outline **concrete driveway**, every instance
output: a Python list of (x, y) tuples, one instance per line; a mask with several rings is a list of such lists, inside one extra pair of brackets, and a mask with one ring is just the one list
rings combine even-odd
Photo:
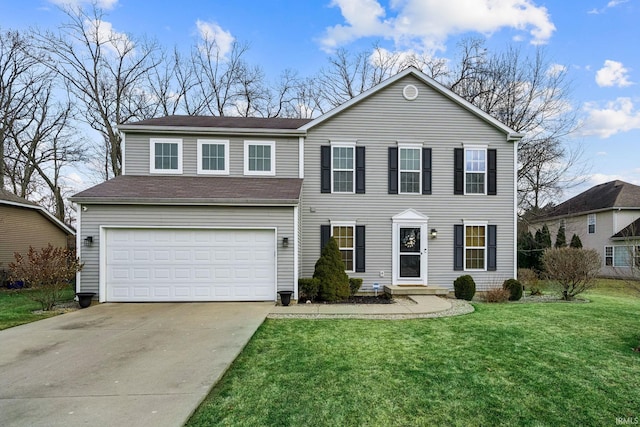
[(172, 303), (120, 304), (112, 303), (98, 305), (52, 318), (0, 331), (0, 426), (181, 426), (204, 398), (240, 352), (273, 307), (274, 303)]

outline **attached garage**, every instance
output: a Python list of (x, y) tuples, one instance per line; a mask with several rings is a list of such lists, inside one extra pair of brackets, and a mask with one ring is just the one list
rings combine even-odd
[(276, 229), (144, 228), (104, 228), (104, 253), (103, 261), (105, 300), (111, 302), (222, 301), (274, 301), (276, 297)]

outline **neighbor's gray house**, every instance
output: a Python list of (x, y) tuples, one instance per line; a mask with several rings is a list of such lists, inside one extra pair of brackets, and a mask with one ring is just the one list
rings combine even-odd
[(40, 249), (51, 244), (55, 247), (69, 248), (69, 243), (74, 243), (75, 230), (51, 214), (41, 206), (18, 196), (5, 190), (0, 190), (0, 272), (9, 270), (8, 265), (15, 260), (14, 253), (18, 252), (26, 255), (30, 247)]
[(609, 277), (626, 276), (632, 272), (631, 266), (640, 266), (640, 187), (620, 180), (616, 180), (595, 186), (563, 202), (547, 213), (531, 222), (530, 229), (534, 232), (547, 224), (554, 243), (559, 227), (564, 226), (568, 244), (573, 234), (579, 236), (584, 248), (595, 249), (602, 257), (601, 275)]
[(123, 175), (76, 194), (72, 199), (78, 206), (78, 245), (85, 268), (78, 274), (77, 290), (98, 292), (100, 301), (212, 301), (277, 300), (277, 290), (297, 291), (299, 277), (311, 277), (322, 247), (331, 235), (337, 239), (348, 275), (363, 278), (363, 291), (371, 291), (374, 284), (452, 287), (453, 280), (464, 273), (472, 275), (481, 291), (516, 275), (516, 163), (519, 134), (456, 95), (414, 68), (407, 69), (316, 119), (167, 116), (119, 126), (123, 136)]

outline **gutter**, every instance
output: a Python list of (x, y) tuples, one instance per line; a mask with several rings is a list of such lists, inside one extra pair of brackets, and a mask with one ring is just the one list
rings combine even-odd
[(79, 197), (81, 198), (72, 197), (70, 200), (75, 203), (86, 205), (97, 204), (104, 205), (104, 204), (127, 205), (157, 205), (180, 206), (236, 206), (240, 205), (247, 206), (299, 206), (299, 199), (239, 199), (235, 198), (205, 199), (179, 199), (157, 198), (151, 199), (129, 198), (105, 197)]
[(204, 135), (219, 134), (255, 135), (302, 136), (306, 135), (306, 131), (298, 129), (282, 129), (260, 128), (245, 128), (213, 127), (171, 126), (135, 125), (121, 125), (116, 128), (121, 132), (140, 133), (157, 133), (159, 132), (169, 134), (183, 134), (187, 133)]

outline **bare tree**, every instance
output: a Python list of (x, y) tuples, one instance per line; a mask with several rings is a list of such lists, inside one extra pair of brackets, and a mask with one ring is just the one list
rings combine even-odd
[(570, 169), (578, 163), (581, 152), (566, 145), (564, 140), (576, 127), (577, 123), (574, 111), (569, 102), (571, 89), (566, 68), (550, 63), (543, 49), (537, 49), (533, 57), (523, 57), (519, 48), (510, 47), (504, 52), (490, 54), (480, 39), (466, 39), (460, 45), (460, 57), (445, 83), (454, 92), (516, 131), (527, 134), (519, 143), (518, 187), (520, 207), (524, 209), (539, 208), (559, 195), (565, 189), (580, 183), (578, 178), (582, 173), (569, 174)]
[(108, 22), (104, 21), (104, 13), (94, 5), (89, 12), (79, 8), (68, 8), (64, 10), (69, 20), (55, 32), (38, 32), (36, 37), (41, 47), (50, 54), (51, 58), (45, 63), (62, 76), (75, 100), (82, 107), (82, 120), (103, 136), (102, 154), (104, 163), (102, 173), (105, 178), (120, 175), (122, 171), (121, 135), (115, 126), (131, 121), (151, 117), (155, 112), (154, 104), (155, 100), (145, 88), (146, 75), (158, 65), (157, 44), (146, 40), (135, 40), (129, 35), (114, 31)]

